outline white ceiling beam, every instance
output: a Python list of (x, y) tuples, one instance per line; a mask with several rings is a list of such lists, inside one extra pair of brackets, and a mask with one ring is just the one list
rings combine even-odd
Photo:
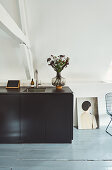
[(7, 32), (7, 33), (15, 39), (19, 41), (19, 42), (23, 42), (24, 43), (28, 46), (29, 46), (29, 41), (27, 37), (18, 26), (16, 23), (4, 8), (0, 3), (0, 28), (4, 30), (3, 31)]
[(30, 80), (30, 79), (35, 77), (33, 76), (34, 74), (32, 71), (32, 62), (28, 47), (24, 44), (20, 44), (20, 45), (22, 56), (24, 66), (26, 75), (28, 80)]
[[(26, 59), (27, 59), (26, 61), (27, 65), (25, 65), (25, 69), (27, 78), (28, 79), (34, 78), (34, 73), (33, 62), (33, 58), (31, 50), (30, 41), (29, 42), (29, 46), (21, 45), (26, 55)], [(19, 5), (20, 15), (22, 30), (29, 40), (28, 29), (27, 18), (26, 11), (26, 7), (25, 0), (20, 0), (18, 1)], [(29, 71), (29, 75), (28, 74)], [(28, 76), (30, 75), (30, 77)]]
[(29, 37), (28, 32), (28, 27), (26, 13), (26, 7), (25, 0), (18, 0), (19, 5), (20, 15), (21, 22), (22, 30), (27, 37)]
[(4, 8), (0, 3), (0, 28), (7, 33), (13, 38), (17, 40), (21, 45), (22, 53), (24, 58), (23, 58), (25, 70), (27, 78), (28, 79), (34, 78), (34, 74), (33, 63), (32, 53), (30, 47), (30, 42), (28, 37), (28, 33), (27, 22), (26, 17), (25, 4), (24, 0), (19, 0), (20, 16), (22, 28), (22, 30), (20, 29), (16, 23)]

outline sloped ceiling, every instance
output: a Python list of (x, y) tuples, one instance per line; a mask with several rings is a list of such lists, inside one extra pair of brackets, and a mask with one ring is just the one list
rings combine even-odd
[(92, 1), (88, 0), (46, 0), (48, 1), (42, 0), (29, 0), (27, 4), (28, 19), (30, 32), (30, 36), (32, 44), (32, 49), (36, 58), (38, 62), (37, 66), (38, 66), (41, 77), (45, 77), (46, 80), (49, 76), (49, 80), (55, 74), (51, 67), (49, 69), (46, 63), (46, 58), (53, 54), (57, 55), (64, 54), (70, 57), (70, 66), (66, 69), (62, 73), (64, 77), (66, 77), (75, 81), (101, 81), (105, 79), (111, 79), (112, 75), (108, 75), (108, 70), (112, 70), (110, 65), (112, 58), (112, 9), (111, 11), (112, 4), (112, 0), (96, 0)]
[[(62, 73), (63, 77), (65, 77), (71, 81), (93, 81), (112, 80), (112, 74), (111, 70), (112, 64), (112, 9), (111, 11), (112, 4), (112, 0), (96, 0), (92, 1), (88, 0), (26, 0), (28, 23), (29, 34), (32, 48), (34, 64), (34, 68), (38, 68), (39, 74), (39, 78), (43, 82), (50, 82), (51, 78), (55, 76), (55, 72), (47, 65), (46, 60), (51, 54), (57, 55), (64, 54), (70, 57), (70, 64)], [(23, 61), (19, 49), (19, 45), (2, 31), (0, 31), (0, 56), (1, 60), (0, 65), (0, 79), (6, 78), (9, 79), (9, 77), (22, 79), (26, 78), (24, 70)], [(8, 0), (0, 0), (0, 2), (8, 11), (19, 26), (21, 27), (19, 16), (18, 4), (17, 0)]]

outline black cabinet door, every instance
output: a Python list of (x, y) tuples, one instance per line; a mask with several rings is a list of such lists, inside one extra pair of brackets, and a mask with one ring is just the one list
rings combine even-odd
[(44, 108), (44, 98), (43, 94), (23, 94), (21, 97), (21, 140), (22, 142), (31, 143), (37, 143), (44, 142), (45, 132), (45, 122)]
[(66, 143), (66, 142), (70, 143), (72, 141), (73, 127), (73, 95), (71, 94), (47, 94), (46, 97), (46, 114), (45, 112), (46, 118), (46, 142), (57, 143)]
[(19, 111), (20, 107), (20, 96), (18, 95), (14, 95), (0, 94), (0, 143), (18, 143), (20, 138), (20, 115)]

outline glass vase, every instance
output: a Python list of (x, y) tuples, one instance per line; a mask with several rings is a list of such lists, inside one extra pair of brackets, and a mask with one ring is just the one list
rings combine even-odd
[(57, 89), (62, 89), (62, 86), (66, 85), (65, 84), (65, 77), (64, 79), (61, 75), (61, 72), (57, 72), (57, 73), (56, 77), (52, 78), (52, 84), (54, 87), (55, 85)]

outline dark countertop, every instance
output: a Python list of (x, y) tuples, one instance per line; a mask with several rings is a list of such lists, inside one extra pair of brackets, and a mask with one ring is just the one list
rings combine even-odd
[(32, 94), (43, 93), (41, 94), (45, 93), (44, 94), (48, 93), (52, 94), (53, 93), (57, 93), (55, 94), (60, 93), (73, 93), (69, 87), (65, 86), (60, 90), (57, 90), (56, 87), (48, 86), (39, 86), (39, 88), (43, 88), (41, 87), (46, 88), (45, 92), (36, 92), (38, 93), (30, 92), (25, 92), (23, 91), (27, 88), (31, 88), (29, 87), (20, 87), (20, 89), (6, 89), (6, 87), (1, 86), (0, 89), (0, 94), (7, 94), (5, 93), (10, 94)]

